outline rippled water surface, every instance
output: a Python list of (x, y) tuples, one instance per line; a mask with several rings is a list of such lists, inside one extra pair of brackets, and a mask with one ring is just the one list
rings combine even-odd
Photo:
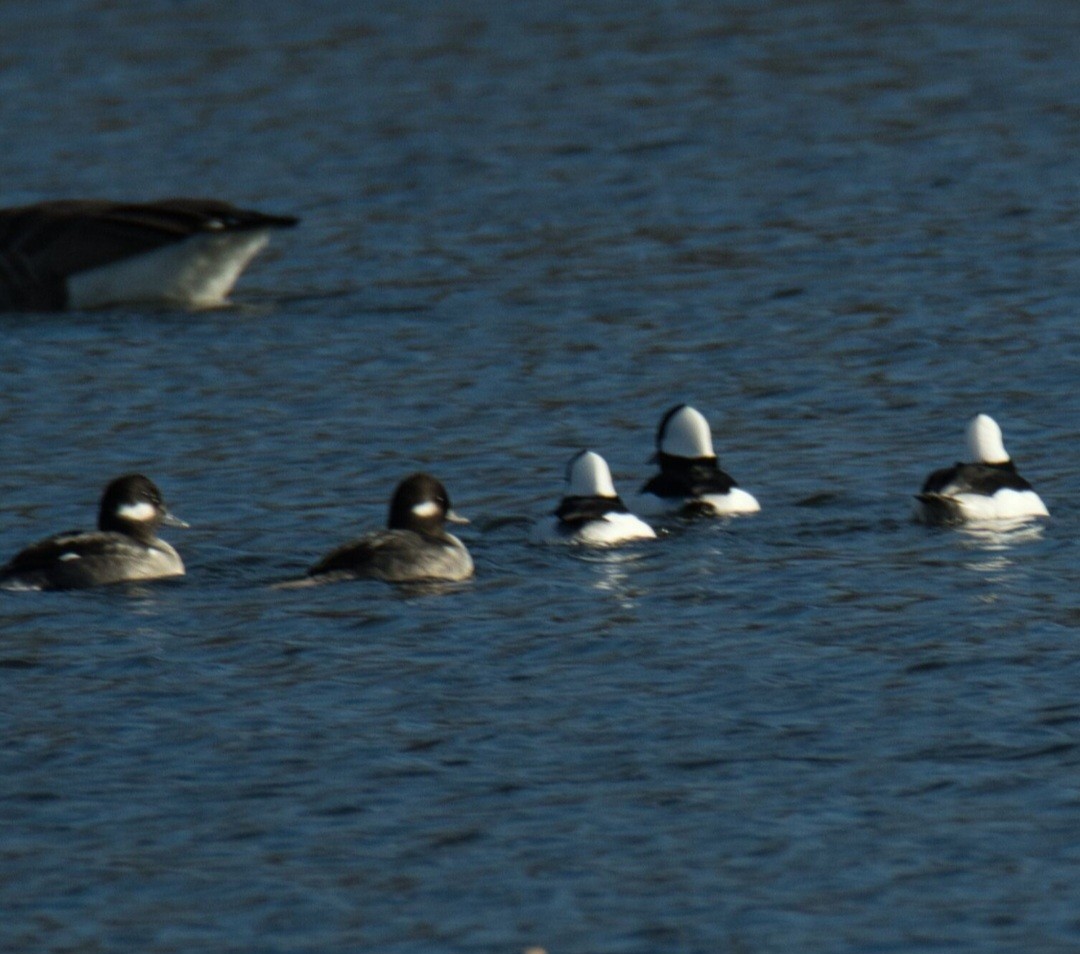
[[(0, 7), (0, 172), (8, 205), (63, 196), (213, 195), (303, 219), (241, 278), (234, 308), (206, 313), (136, 310), (0, 317), (1, 555), (48, 533), (92, 522), (103, 483), (131, 469), (149, 473), (193, 529), (168, 533), (189, 565), (183, 581), (64, 594), (0, 594), (0, 948), (13, 951), (462, 952), (657, 952), (1076, 951), (1080, 946), (1078, 562), (1080, 210), (1080, 9), (1070, 2), (540, 3), (139, 2), (10, 2)], [(684, 399), (709, 416), (722, 462), (764, 505), (758, 517), (668, 526), (657, 542), (598, 555), (528, 547), (528, 526), (558, 502), (565, 459), (585, 445), (606, 455), (623, 492), (645, 480), (658, 417)], [(359, 584), (284, 592), (268, 588), (359, 531), (382, 523), (393, 484), (418, 467), (437, 472), (472, 525), (462, 533), (478, 564), (475, 582), (433, 593)], [(929, 470), (960, 457), (965, 419), (990, 412), (1054, 515), (1044, 528), (1003, 533), (928, 530), (909, 522), (911, 496)]]

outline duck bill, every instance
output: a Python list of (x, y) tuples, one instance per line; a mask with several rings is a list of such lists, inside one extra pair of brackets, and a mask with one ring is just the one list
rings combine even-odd
[(179, 528), (190, 528), (190, 524), (179, 518), (170, 512), (166, 512), (161, 521), (162, 525)]
[(450, 523), (462, 525), (469, 524), (470, 520), (453, 510), (448, 510), (445, 516), (446, 521)]

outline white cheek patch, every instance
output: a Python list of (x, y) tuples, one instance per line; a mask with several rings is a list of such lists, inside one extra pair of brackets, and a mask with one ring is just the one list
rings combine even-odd
[(434, 501), (424, 501), (414, 505), (411, 509), (412, 513), (421, 518), (427, 518), (437, 516), (441, 511), (439, 505)]
[(61, 562), (65, 562), (82, 559), (78, 553), (70, 552), (65, 552), (58, 557)]
[(156, 508), (150, 503), (144, 501), (133, 504), (126, 504), (118, 508), (116, 512), (117, 516), (124, 519), (132, 521), (147, 521), (155, 518), (157, 514)]

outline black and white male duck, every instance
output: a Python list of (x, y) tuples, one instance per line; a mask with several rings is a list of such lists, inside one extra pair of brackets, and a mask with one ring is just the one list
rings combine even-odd
[(978, 414), (968, 424), (966, 435), (969, 452), (974, 462), (957, 464), (931, 472), (916, 499), (915, 515), (918, 520), (933, 524), (948, 524), (1002, 520), (1013, 520), (1049, 516), (1047, 508), (1030, 483), (1020, 475), (1004, 446), (1001, 428), (991, 417), (985, 414)]
[(761, 509), (757, 499), (741, 488), (731, 476), (721, 469), (713, 447), (711, 431), (706, 418), (694, 408), (686, 404), (679, 404), (669, 409), (660, 422), (656, 438), (657, 451), (653, 459), (660, 469), (641, 489), (633, 501), (635, 509), (648, 516), (668, 514), (722, 516), (756, 513)]

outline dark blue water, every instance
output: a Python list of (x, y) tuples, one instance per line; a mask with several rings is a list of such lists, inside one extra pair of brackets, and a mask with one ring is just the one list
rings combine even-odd
[[(152, 476), (193, 529), (168, 533), (190, 568), (179, 582), (66, 594), (0, 594), (0, 949), (24, 952), (521, 952), (661, 952), (1076, 951), (1079, 947), (1080, 601), (1077, 597), (1080, 333), (1080, 9), (1070, 2), (936, 3), (403, 3), (378, 9), (335, 2), (11, 1), (0, 7), (0, 173), (6, 204), (65, 196), (211, 195), (304, 218), (240, 279), (235, 308), (205, 314), (134, 310), (0, 318), (0, 554), (93, 518), (103, 483), (135, 468)], [(709, 416), (722, 462), (764, 505), (756, 518), (670, 527), (657, 543), (596, 555), (528, 547), (528, 525), (558, 501), (564, 461), (582, 445), (606, 455), (623, 492), (645, 480), (658, 417), (684, 399)], [(473, 524), (462, 533), (478, 564), (476, 582), (433, 594), (360, 584), (288, 592), (267, 588), (383, 517), (397, 479), (422, 466), (437, 473)], [(1042, 531), (1007, 534), (931, 531), (909, 522), (911, 497), (928, 471), (961, 456), (964, 422), (990, 412), (1054, 515)]]

